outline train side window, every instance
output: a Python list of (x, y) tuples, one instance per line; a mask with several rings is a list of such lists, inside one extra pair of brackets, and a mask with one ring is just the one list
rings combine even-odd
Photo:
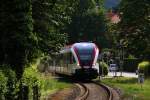
[(73, 64), (72, 55), (71, 51), (69, 54), (69, 58), (70, 64)]
[(73, 55), (72, 56), (72, 64), (75, 63), (76, 63), (76, 61)]
[(68, 58), (68, 53), (65, 53), (65, 64), (68, 64), (69, 63)]
[(69, 59), (71, 65), (73, 62), (72, 57), (72, 53), (69, 53)]

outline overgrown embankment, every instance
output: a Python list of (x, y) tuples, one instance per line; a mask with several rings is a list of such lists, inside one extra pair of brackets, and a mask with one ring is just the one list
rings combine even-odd
[(3, 66), (0, 70), (0, 100), (6, 100), (4, 99), (11, 100), (40, 100), (45, 97), (56, 92), (57, 91), (62, 89), (71, 87), (71, 83), (68, 82), (70, 81), (64, 80), (60, 80), (59, 78), (57, 79), (53, 77), (50, 75), (46, 75), (43, 73), (38, 72), (35, 66), (34, 64), (34, 66), (25, 68), (25, 70), (21, 79), (19, 80), (17, 80), (15, 72), (8, 67), (7, 66)]

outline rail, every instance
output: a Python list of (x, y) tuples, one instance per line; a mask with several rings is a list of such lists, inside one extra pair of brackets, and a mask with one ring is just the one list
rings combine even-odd
[(79, 88), (80, 89), (80, 93), (79, 97), (76, 98), (76, 100), (86, 100), (87, 97), (89, 93), (89, 91), (85, 85), (81, 83), (76, 83), (76, 84)]
[(101, 86), (102, 87), (106, 90), (109, 96), (109, 99), (107, 100), (113, 100), (113, 95), (110, 87), (105, 85), (101, 83), (95, 82), (93, 80), (93, 84), (94, 83)]

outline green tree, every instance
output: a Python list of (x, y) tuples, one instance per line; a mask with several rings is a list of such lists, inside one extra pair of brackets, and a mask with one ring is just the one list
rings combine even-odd
[(107, 37), (111, 44), (112, 48), (116, 48), (117, 43), (119, 39), (118, 36), (119, 36), (117, 24), (111, 23), (109, 20), (107, 23)]
[(33, 0), (32, 5), (33, 15), (34, 25), (33, 23), (34, 29), (34, 34), (35, 32), (37, 37), (38, 43), (38, 49), (43, 52), (48, 54), (49, 53), (55, 52), (61, 48), (67, 41), (67, 36), (64, 31), (63, 31), (66, 25), (67, 24), (71, 21), (70, 16), (71, 12), (72, 14), (73, 9), (72, 7), (73, 3), (75, 0), (40, 0)]
[(1, 0), (0, 3), (0, 34), (1, 32), (0, 41), (0, 51), (1, 49), (0, 56), (0, 64), (7, 64), (11, 65), (13, 69), (15, 69), (18, 75), (18, 77), (20, 77), (23, 71), (23, 67), (30, 59), (33, 53), (35, 48), (34, 44), (36, 43), (35, 36), (36, 35), (32, 33), (33, 28), (32, 21), (32, 9), (31, 0), (17, 0), (9, 1)]
[[(66, 43), (67, 39), (67, 35), (63, 31), (67, 24), (71, 21), (70, 16), (70, 15), (74, 9), (72, 7), (74, 4), (75, 0), (21, 0), (17, 0), (9, 1), (1, 0), (0, 3), (0, 58), (0, 68), (1, 72), (5, 72), (6, 75), (0, 75), (2, 77), (0, 77), (2, 81), (7, 81), (0, 84), (3, 88), (0, 88), (1, 93), (0, 98), (4, 99), (4, 94), (6, 99), (14, 100), (15, 97), (19, 98), (16, 100), (20, 100), (20, 96), (15, 96), (17, 95), (15, 90), (19, 91), (18, 90), (18, 87), (16, 90), (16, 81), (21, 80), (28, 80), (26, 81), (30, 83), (30, 82), (34, 84), (32, 80), (36, 81), (32, 77), (31, 73), (29, 72), (31, 76), (31, 79), (25, 76), (22, 76), (25, 66), (31, 63), (36, 58), (41, 55), (38, 54), (45, 54), (47, 55), (57, 51), (62, 46)], [(11, 69), (15, 70), (15, 72), (11, 70)], [(28, 85), (30, 88), (29, 84), (25, 84)], [(11, 66), (9, 67), (6, 66)], [(17, 80), (16, 78), (17, 75)], [(8, 77), (8, 81), (7, 80)]]
[(70, 24), (68, 24), (66, 31), (68, 33), (69, 39), (69, 43), (71, 43), (83, 41), (92, 41), (96, 42), (99, 46), (105, 47), (108, 46), (107, 40), (105, 34), (106, 27), (105, 22), (104, 10), (102, 2), (101, 2), (98, 0), (79, 0), (75, 1), (77, 2), (74, 8), (76, 8), (74, 12), (71, 17), (72, 20)]
[(118, 23), (119, 38), (125, 40), (128, 45), (127, 50), (132, 54), (138, 57), (141, 55), (145, 56), (146, 58), (150, 58), (150, 39), (150, 33), (149, 35), (150, 29), (150, 1), (148, 0), (138, 0), (140, 1), (134, 0), (122, 0), (119, 8), (121, 16), (121, 20), (119, 24)]

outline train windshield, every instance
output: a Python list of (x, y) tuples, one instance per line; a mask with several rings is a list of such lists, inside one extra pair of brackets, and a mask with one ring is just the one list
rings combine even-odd
[(93, 49), (87, 49), (89, 50), (85, 49), (86, 50), (82, 49), (84, 50), (80, 49), (82, 50), (78, 50), (78, 55), (79, 53), (80, 60), (91, 60), (92, 59), (92, 55)]
[(91, 66), (93, 59), (93, 48), (87, 48), (85, 49), (78, 49), (78, 56), (80, 60), (81, 65), (84, 66)]

